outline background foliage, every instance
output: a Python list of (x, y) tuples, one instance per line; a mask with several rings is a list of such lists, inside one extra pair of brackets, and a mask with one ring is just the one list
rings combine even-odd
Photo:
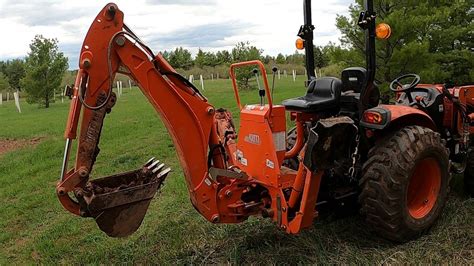
[[(389, 23), (392, 28), (392, 35), (390, 39), (377, 42), (377, 79), (382, 88), (387, 88), (387, 84), (397, 76), (408, 73), (417, 73), (421, 75), (423, 83), (445, 83), (455, 85), (474, 83), (474, 9), (472, 0), (374, 0), (379, 22)], [(263, 61), (270, 74), (272, 66), (277, 66), (282, 74), (290, 75), (294, 69), (298, 75), (305, 75), (304, 63), (305, 55), (297, 51), (289, 55), (278, 54), (277, 56), (264, 55), (265, 51), (246, 42), (240, 42), (231, 51), (223, 50), (213, 52), (200, 49), (194, 57), (189, 50), (182, 47), (167, 51), (162, 51), (163, 55), (178, 72), (187, 77), (192, 74), (197, 80), (201, 74), (204, 79), (229, 78), (229, 65), (236, 62), (257, 59)], [(317, 75), (339, 77), (342, 70), (348, 66), (365, 66), (364, 33), (356, 24), (364, 0), (357, 0), (349, 8), (349, 16), (337, 16), (336, 25), (342, 34), (340, 45), (330, 43), (325, 46), (316, 46), (314, 51)], [(16, 59), (0, 63), (0, 92), (18, 90), (25, 92), (37, 92), (45, 98), (46, 94), (39, 89), (27, 88), (26, 83), (22, 85), (20, 81), (26, 74), (26, 59)], [(256, 88), (248, 82), (253, 75), (250, 68), (238, 70), (238, 80), (240, 85), (246, 88)], [(61, 86), (49, 82), (47, 91), (51, 92), (51, 87), (60, 88), (73, 83), (76, 71), (68, 71), (62, 79)], [(117, 78), (127, 87), (129, 78), (118, 74)], [(40, 82), (30, 78), (30, 85)], [(39, 96), (29, 95), (31, 99)], [(9, 85), (5, 87), (5, 79)], [(56, 46), (57, 42), (52, 40)]]

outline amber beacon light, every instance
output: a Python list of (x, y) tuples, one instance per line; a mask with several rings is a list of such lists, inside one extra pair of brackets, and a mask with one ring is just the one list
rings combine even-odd
[(302, 38), (298, 38), (295, 43), (297, 49), (299, 50), (303, 50), (304, 48), (304, 44), (305, 44), (303, 39)]
[(376, 26), (376, 35), (378, 39), (387, 39), (391, 36), (392, 32), (391, 28), (388, 24), (384, 23), (381, 23)]

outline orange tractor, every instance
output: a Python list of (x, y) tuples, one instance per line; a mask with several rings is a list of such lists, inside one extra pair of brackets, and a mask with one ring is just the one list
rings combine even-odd
[[(162, 119), (174, 143), (183, 170), (192, 204), (203, 217), (213, 223), (239, 223), (254, 215), (271, 219), (283, 230), (293, 235), (310, 226), (320, 210), (340, 206), (361, 211), (370, 226), (382, 236), (397, 241), (405, 241), (416, 237), (432, 226), (441, 213), (447, 197), (451, 172), (464, 173), (467, 187), (473, 192), (474, 164), (469, 138), (473, 131), (474, 86), (447, 88), (442, 85), (419, 85), (420, 79), (417, 75), (404, 76), (393, 81), (390, 88), (397, 93), (397, 103), (393, 105), (379, 105), (379, 92), (375, 82), (375, 36), (389, 37), (390, 29), (386, 24), (376, 26), (372, 0), (365, 1), (366, 11), (360, 14), (359, 24), (366, 33), (367, 66), (343, 70), (341, 79), (329, 77), (315, 78), (313, 52), (313, 26), (311, 20), (311, 0), (304, 0), (305, 24), (300, 28), (298, 44), (306, 49), (307, 93), (302, 97), (285, 100), (282, 105), (276, 105), (271, 95), (264, 65), (258, 61), (245, 62), (232, 65), (230, 71), (237, 102), (240, 108), (240, 129), (236, 129), (230, 113), (224, 109), (215, 109), (193, 84), (176, 72), (160, 54), (156, 55), (124, 24), (124, 13), (113, 3), (106, 5), (93, 21), (82, 46), (77, 77), (71, 92), (72, 100), (65, 133), (66, 143), (62, 171), (56, 192), (63, 207), (75, 215), (94, 218), (101, 230), (113, 237), (126, 237), (138, 229), (152, 199), (171, 170), (154, 157), (137, 170), (97, 179), (91, 179), (92, 167), (100, 151), (98, 145), (104, 118), (112, 109), (116, 100), (112, 85), (116, 73), (123, 73), (133, 78)], [(235, 73), (237, 67), (255, 65), (264, 85), (259, 91), (260, 104), (241, 105)], [(67, 170), (72, 142), (77, 136), (78, 146), (74, 168)], [(287, 133), (286, 117), (288, 113), (295, 122), (296, 128)], [(409, 84), (402, 81), (411, 78)], [(80, 122), (80, 132), (76, 134)]]

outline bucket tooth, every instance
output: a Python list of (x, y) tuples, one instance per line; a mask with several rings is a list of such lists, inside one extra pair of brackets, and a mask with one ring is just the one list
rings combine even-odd
[(154, 161), (153, 163), (146, 167), (147, 169), (151, 171), (155, 166), (156, 168), (156, 164), (157, 165), (161, 162), (158, 160)]
[(153, 175), (154, 174), (161, 170), (166, 165), (162, 163), (162, 164), (159, 165), (152, 170)]
[(155, 161), (155, 157), (153, 157), (149, 159), (144, 165), (144, 167), (146, 167), (153, 163)]

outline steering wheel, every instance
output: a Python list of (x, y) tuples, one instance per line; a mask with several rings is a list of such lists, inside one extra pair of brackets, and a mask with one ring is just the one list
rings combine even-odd
[[(392, 81), (390, 85), (390, 90), (397, 93), (406, 92), (408, 97), (409, 93), (407, 92), (413, 89), (420, 83), (421, 79), (419, 75), (415, 74), (408, 74), (399, 77)], [(408, 83), (404, 84), (400, 81), (411, 78), (412, 79), (411, 83)]]

